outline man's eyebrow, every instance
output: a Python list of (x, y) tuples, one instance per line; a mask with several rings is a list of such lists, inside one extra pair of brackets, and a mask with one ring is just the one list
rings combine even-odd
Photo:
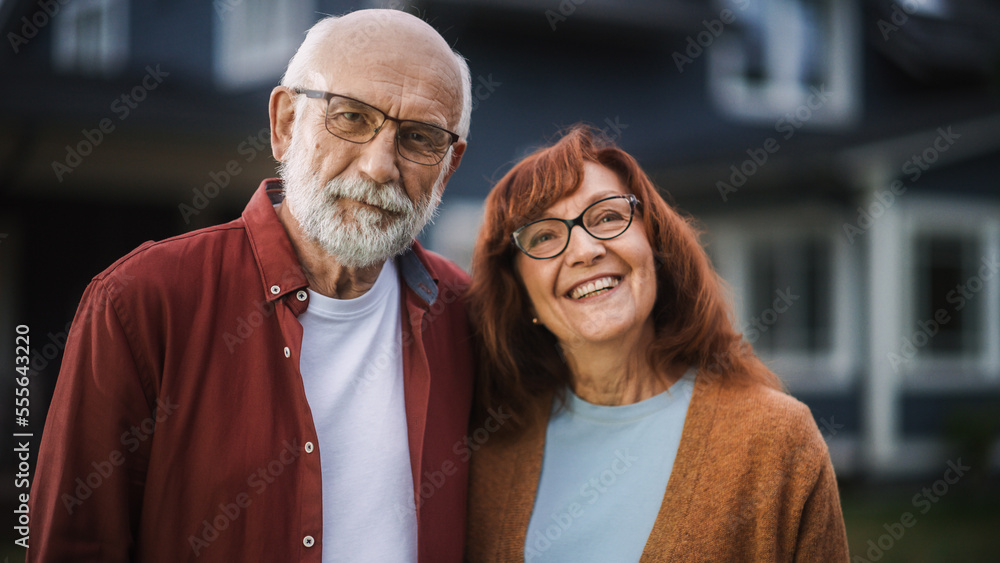
[(408, 121), (422, 124), (429, 125), (442, 129), (446, 131), (450, 131), (447, 125), (441, 123), (437, 121), (428, 121), (420, 119), (398, 118), (402, 121)]

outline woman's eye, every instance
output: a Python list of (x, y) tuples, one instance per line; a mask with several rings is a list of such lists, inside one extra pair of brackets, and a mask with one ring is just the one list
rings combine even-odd
[(531, 238), (531, 246), (533, 247), (550, 241), (556, 238), (555, 234), (550, 231), (545, 231), (547, 232), (542, 232), (535, 235)]

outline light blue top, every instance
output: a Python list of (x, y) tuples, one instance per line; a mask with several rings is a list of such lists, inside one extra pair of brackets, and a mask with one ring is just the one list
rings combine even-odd
[(589, 403), (569, 391), (566, 408), (551, 416), (547, 429), (544, 456), (534, 508), (528, 529), (525, 551), (525, 562), (626, 562), (639, 560), (661, 506), (678, 448), (687, 411), (694, 385), (695, 373), (693, 368), (663, 393), (638, 403), (621, 406), (602, 406)]

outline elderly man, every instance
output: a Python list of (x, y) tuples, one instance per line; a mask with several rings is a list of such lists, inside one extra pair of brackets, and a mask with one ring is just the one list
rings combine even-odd
[(96, 277), (86, 291), (71, 332), (45, 429), (31, 499), (30, 561), (220, 561), (224, 562), (351, 561), (460, 561), (463, 548), (466, 472), (461, 448), (471, 401), (472, 365), (467, 322), (460, 298), (468, 279), (459, 268), (412, 242), (438, 206), (443, 188), (464, 153), (471, 109), (469, 72), (465, 63), (428, 24), (402, 12), (371, 10), (323, 20), (311, 29), (270, 98), (271, 142), (283, 182), (265, 180), (239, 220), (140, 247)]

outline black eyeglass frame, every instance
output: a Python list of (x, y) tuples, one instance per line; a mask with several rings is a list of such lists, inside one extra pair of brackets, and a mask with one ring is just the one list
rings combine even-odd
[[(366, 102), (344, 95), (324, 91), (299, 88), (293, 88), (294, 93), (304, 95), (308, 98), (323, 99), (326, 104), (324, 116), (324, 126), (330, 134), (342, 140), (356, 144), (364, 144), (373, 140), (382, 129), (386, 121), (391, 121), (397, 124), (397, 134), (394, 139), (397, 152), (403, 158), (414, 163), (427, 166), (435, 166), (443, 160), (449, 148), (460, 139), (459, 135), (442, 127), (432, 124), (415, 120), (401, 119), (389, 116), (386, 112)], [(357, 141), (344, 138), (329, 129), (329, 114), (330, 101), (333, 97), (337, 97), (352, 101), (372, 108), (382, 114), (384, 120), (374, 129), (370, 138), (364, 141)], [(419, 162), (407, 157), (400, 149), (398, 133), (405, 122), (415, 123), (440, 130), (450, 135), (451, 141), (436, 162), (430, 163)]]
[[(590, 204), (575, 219), (543, 218), (530, 222), (513, 231), (511, 238), (515, 247), (530, 258), (537, 260), (545, 260), (555, 258), (562, 254), (568, 247), (572, 234), (573, 226), (579, 226), (589, 235), (598, 240), (609, 240), (619, 237), (629, 229), (634, 219), (636, 210), (641, 207), (641, 202), (634, 194), (624, 194), (603, 198)], [(583, 223), (583, 217), (594, 206), (609, 200), (618, 198), (627, 199), (630, 205), (630, 215), (628, 223), (619, 233), (609, 237), (599, 237), (590, 232)], [(544, 221), (557, 221), (566, 225), (568, 233), (564, 247), (552, 256), (540, 257), (534, 256), (522, 247), (518, 239), (518, 234), (532, 225)]]

